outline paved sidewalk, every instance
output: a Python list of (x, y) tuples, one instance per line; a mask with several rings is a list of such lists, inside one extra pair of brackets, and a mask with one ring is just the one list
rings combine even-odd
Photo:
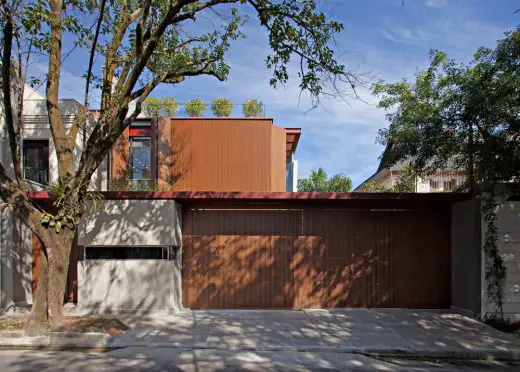
[(480, 358), (491, 356), (500, 359), (520, 359), (520, 340), (511, 335), (505, 334), (468, 317), (448, 312), (430, 311), (418, 311), (402, 309), (343, 309), (339, 310), (275, 311), (194, 311), (170, 315), (159, 314), (138, 316), (126, 315), (118, 317), (133, 329), (113, 342), (113, 346), (124, 345), (169, 347), (181, 347), (238, 350), (301, 350), (370, 353), (389, 355), (412, 355), (430, 357)]
[(0, 339), (0, 345), (11, 342), (21, 346), (27, 344), (47, 346), (148, 347), (235, 350), (273, 351), (319, 351), (368, 354), (427, 357), (475, 359), (490, 358), (505, 360), (520, 360), (520, 340), (511, 335), (502, 333), (475, 320), (458, 314), (440, 311), (421, 311), (401, 309), (339, 309), (333, 310), (283, 311), (188, 311), (177, 313), (158, 313), (143, 315), (118, 314), (118, 318), (132, 328), (120, 337), (97, 336), (92, 334), (76, 339), (58, 335), (36, 338)]

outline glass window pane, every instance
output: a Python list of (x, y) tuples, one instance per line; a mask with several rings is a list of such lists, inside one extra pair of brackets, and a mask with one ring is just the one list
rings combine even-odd
[(131, 174), (131, 178), (135, 180), (147, 179), (151, 179), (151, 141), (150, 137), (132, 137), (130, 141), (130, 148)]
[(25, 167), (38, 167), (40, 162), (39, 159), (39, 152), (40, 152), (38, 148), (26, 148), (24, 152), (24, 161)]
[(24, 140), (23, 145), (23, 157), (24, 177), (29, 180), (43, 184), (48, 184), (49, 160), (49, 147), (48, 140)]

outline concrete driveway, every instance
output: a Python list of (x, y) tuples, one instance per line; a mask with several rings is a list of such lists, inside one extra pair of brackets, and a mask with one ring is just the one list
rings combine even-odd
[(470, 359), (492, 357), (499, 359), (520, 359), (520, 339), (493, 329), (471, 318), (450, 312), (397, 309), (340, 309), (334, 310), (274, 311), (186, 311), (175, 314), (122, 315), (118, 317), (133, 329), (114, 342), (112, 346), (144, 346), (236, 350), (272, 351), (325, 351), (370, 353), (379, 353), (383, 355), (411, 355), (429, 357), (454, 357)]

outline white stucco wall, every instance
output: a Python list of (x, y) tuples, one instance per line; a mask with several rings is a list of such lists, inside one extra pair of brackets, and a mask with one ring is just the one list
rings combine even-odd
[(177, 270), (175, 261), (159, 260), (86, 260), (78, 263), (78, 308), (87, 309), (98, 312), (105, 312), (117, 310), (126, 310), (134, 312), (150, 312), (164, 310), (177, 310), (181, 308), (180, 284), (176, 275)]
[[(507, 271), (506, 282), (504, 290), (504, 301), (503, 308), (505, 317), (514, 320), (520, 320), (520, 201), (510, 201), (503, 204), (498, 213), (496, 225), (498, 232), (498, 246), (505, 263)], [(493, 311), (493, 307), (485, 297), (485, 291), (487, 284), (483, 277), (483, 303), (484, 311), (489, 313)], [(482, 220), (483, 242), (484, 242), (486, 224)]]
[(78, 244), (90, 246), (181, 246), (181, 206), (173, 200), (104, 200), (105, 206), (104, 211), (91, 214), (85, 217), (80, 225), (78, 235)]
[(24, 307), (32, 304), (32, 234), (28, 227), (23, 224), (20, 220), (13, 219), (11, 212), (5, 209), (1, 215), (0, 256), (1, 268), (0, 305), (0, 309), (11, 309), (14, 305)]

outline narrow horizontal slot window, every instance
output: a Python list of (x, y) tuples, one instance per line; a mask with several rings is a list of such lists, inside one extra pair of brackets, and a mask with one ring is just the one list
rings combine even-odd
[(169, 260), (169, 251), (168, 247), (85, 247), (85, 259), (90, 260)]

